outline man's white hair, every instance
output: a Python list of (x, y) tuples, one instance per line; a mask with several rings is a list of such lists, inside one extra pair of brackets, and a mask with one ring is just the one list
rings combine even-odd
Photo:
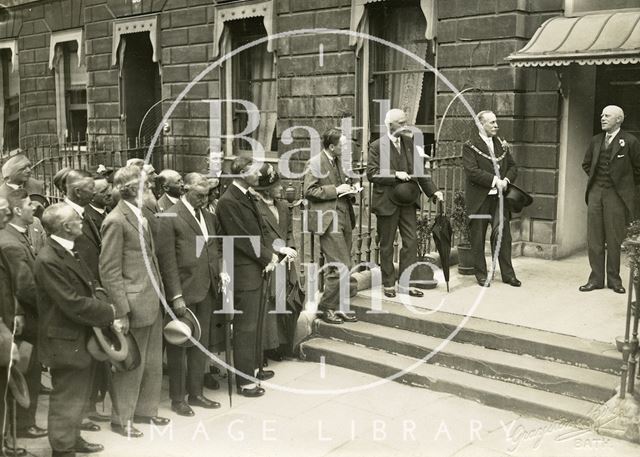
[(603, 109), (603, 113), (606, 109), (614, 113), (613, 114), (619, 117), (620, 119), (621, 124), (624, 120), (624, 116), (625, 118), (624, 112), (622, 108), (616, 105), (609, 105), (604, 108)]
[(392, 122), (395, 121), (401, 117), (402, 116), (406, 116), (406, 113), (401, 109), (399, 109), (395, 108), (388, 111), (385, 116), (384, 123), (388, 130)]

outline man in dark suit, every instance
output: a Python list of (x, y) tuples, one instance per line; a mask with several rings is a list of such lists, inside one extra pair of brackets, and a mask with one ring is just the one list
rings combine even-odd
[(97, 175), (94, 179), (94, 195), (89, 205), (85, 206), (85, 214), (88, 219), (90, 219), (94, 226), (98, 228), (98, 232), (112, 204), (112, 187), (106, 178)]
[[(208, 348), (210, 324), (221, 266), (216, 239), (207, 237), (215, 236), (215, 217), (203, 208), (207, 205), (209, 187), (205, 177), (197, 173), (190, 173), (185, 178), (186, 194), (165, 212), (176, 216), (163, 218), (159, 229), (162, 242), (158, 249), (158, 258), (167, 300), (176, 316), (183, 316), (189, 307), (201, 325), (201, 337), (199, 343)], [(197, 346), (187, 348), (167, 343), (166, 349), (169, 372), (171, 409), (182, 416), (193, 416), (194, 412), (189, 405), (207, 408), (219, 408), (220, 404), (203, 396), (203, 384), (206, 359), (205, 353)], [(200, 253), (197, 249), (203, 242), (202, 237), (208, 238)], [(188, 405), (184, 399), (188, 393)]]
[[(351, 267), (352, 228), (356, 225), (351, 193), (354, 189), (347, 182), (341, 161), (342, 151), (348, 141), (339, 129), (332, 128), (323, 133), (322, 138), (323, 150), (308, 161), (304, 178), (303, 196), (310, 202), (307, 213), (308, 231), (319, 234), (321, 251), (326, 263), (344, 266), (348, 271)], [(341, 291), (340, 283), (341, 273), (339, 267), (329, 265), (325, 275), (324, 291), (317, 309), (322, 312), (322, 318), (326, 323), (339, 324), (358, 321), (354, 314), (347, 314), (340, 307), (348, 302), (353, 279), (349, 277), (349, 290), (344, 286)]]
[(491, 278), (488, 278), (484, 252), (486, 231), (490, 222), (492, 229), (490, 238), (492, 254), (495, 250), (500, 233), (500, 226), (502, 222), (502, 235), (498, 258), (502, 281), (514, 287), (519, 287), (522, 283), (516, 278), (511, 259), (510, 211), (506, 205), (501, 207), (501, 193), (505, 192), (509, 183), (515, 181), (517, 174), (516, 164), (506, 144), (497, 137), (498, 126), (495, 114), (490, 111), (480, 111), (477, 116), (478, 134), (463, 145), (463, 163), (466, 179), (465, 197), (467, 214), (470, 218), (470, 238), (472, 252), (474, 259), (475, 276), (478, 284), (484, 287), (489, 287)]
[[(2, 453), (7, 456), (21, 457), (26, 455), (26, 449), (17, 446), (14, 453), (14, 443), (8, 442), (4, 433), (8, 431), (6, 421), (6, 407), (8, 395), (8, 373), (6, 367), (11, 359), (16, 363), (20, 357), (13, 338), (12, 331), (17, 335), (21, 334), (22, 328), (14, 328), (16, 313), (21, 312), (15, 296), (14, 283), (12, 279), (10, 263), (1, 250), (0, 251), (0, 325), (7, 327), (3, 337), (2, 354), (2, 361), (7, 360), (7, 363), (0, 363), (0, 437)], [(10, 212), (6, 198), (0, 197), (0, 229), (4, 228)]]
[(158, 200), (158, 207), (160, 212), (165, 212), (172, 206), (177, 203), (184, 192), (184, 181), (181, 175), (176, 170), (166, 169), (160, 172), (156, 180), (156, 186), (160, 188), (164, 192)]
[(588, 177), (585, 197), (588, 206), (587, 221), (587, 236), (588, 254), (591, 272), (587, 283), (579, 287), (580, 291), (587, 292), (605, 287), (605, 252), (606, 254), (606, 281), (607, 287), (620, 294), (626, 293), (620, 275), (620, 250), (626, 234), (626, 227), (634, 214), (635, 185), (640, 184), (640, 144), (637, 138), (620, 128), (624, 120), (624, 112), (620, 107), (611, 105), (604, 108), (601, 114), (601, 127), (603, 132), (593, 137), (584, 159), (582, 166)]
[(278, 259), (272, 247), (264, 244), (264, 235), (262, 229), (262, 222), (249, 188), (258, 184), (259, 170), (253, 169), (251, 159), (244, 157), (237, 157), (231, 167), (231, 172), (234, 176), (233, 182), (221, 197), (218, 204), (218, 219), (222, 236), (252, 237), (259, 240), (259, 252), (255, 251), (252, 242), (247, 238), (234, 239), (233, 285), (234, 309), (243, 312), (233, 316), (233, 340), (234, 364), (237, 371), (236, 380), (240, 394), (249, 397), (257, 397), (264, 395), (264, 390), (255, 382), (260, 379), (264, 380), (273, 376), (273, 371), (263, 370), (263, 374), (258, 376), (258, 355), (256, 347), (259, 304), (262, 299), (263, 273), (273, 270)]
[(68, 205), (61, 203), (48, 207), (43, 214), (43, 220), (50, 237), (47, 244), (38, 256), (35, 263), (35, 275), (38, 288), (39, 328), (39, 351), (43, 363), (50, 367), (53, 390), (50, 397), (48, 424), (49, 430), (49, 440), (54, 456), (72, 457), (77, 452), (83, 453), (100, 452), (105, 448), (101, 445), (86, 442), (80, 435), (80, 425), (90, 394), (93, 361), (85, 346), (93, 326), (102, 327), (113, 325), (116, 330), (120, 327), (114, 322), (116, 315), (114, 306), (95, 297), (96, 285), (86, 266), (74, 250), (74, 240), (82, 234), (82, 218)]
[[(377, 219), (377, 229), (380, 239), (380, 257), (384, 294), (388, 297), (395, 297), (396, 274), (393, 262), (394, 239), (398, 230), (402, 240), (398, 276), (417, 262), (417, 245), (416, 230), (417, 222), (416, 211), (419, 207), (421, 191), (428, 196), (443, 200), (443, 195), (437, 188), (429, 175), (414, 176), (414, 162), (418, 159), (413, 141), (404, 111), (399, 109), (392, 109), (386, 114), (385, 121), (387, 132), (370, 145), (367, 166), (367, 177), (373, 184), (371, 200), (371, 208)], [(397, 185), (411, 182), (415, 187), (415, 198), (400, 205), (398, 199), (393, 197)], [(424, 294), (419, 289), (400, 284), (399, 292), (420, 298)]]
[(38, 317), (36, 286), (33, 272), (36, 255), (29, 233), (29, 227), (34, 221), (34, 209), (25, 189), (21, 188), (11, 192), (8, 196), (9, 209), (11, 213), (9, 221), (5, 228), (0, 231), (0, 247), (10, 266), (10, 274), (13, 280), (20, 310), (24, 314), (18, 318), (23, 320), (24, 327), (18, 339), (34, 345), (26, 375), (27, 384), (32, 398), (29, 408), (17, 407), (17, 436), (25, 438), (39, 438), (47, 434), (46, 430), (36, 425), (36, 414), (41, 377), (41, 366), (37, 351)]
[(161, 392), (162, 370), (162, 320), (160, 298), (164, 293), (149, 222), (141, 210), (143, 203), (140, 193), (141, 186), (143, 195), (148, 188), (142, 180), (140, 169), (134, 166), (121, 168), (114, 174), (114, 185), (119, 192), (121, 199), (105, 220), (102, 227), (102, 244), (109, 247), (100, 252), (100, 280), (115, 304), (118, 319), (122, 321), (125, 334), (130, 331), (139, 349), (141, 361), (139, 366), (129, 371), (113, 373), (111, 394), (113, 405), (111, 421), (112, 430), (124, 436), (139, 437), (144, 435), (132, 423), (151, 423), (157, 425), (167, 425), (171, 420), (157, 415)]

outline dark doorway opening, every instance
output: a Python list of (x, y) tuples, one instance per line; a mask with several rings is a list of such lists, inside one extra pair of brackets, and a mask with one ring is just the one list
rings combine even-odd
[(596, 102), (594, 116), (594, 133), (601, 133), (600, 120), (600, 115), (604, 107), (608, 105), (616, 105), (621, 107), (625, 114), (625, 118), (621, 128), (640, 139), (640, 65), (608, 65), (606, 66), (598, 66), (596, 74)]
[(125, 49), (122, 65), (121, 102), (125, 119), (125, 131), (128, 144), (133, 145), (142, 140), (138, 137), (143, 119), (144, 123), (143, 128), (148, 125), (153, 125), (154, 131), (161, 119), (161, 112), (152, 108), (161, 98), (161, 83), (158, 63), (152, 60), (153, 51), (148, 31), (127, 35), (123, 37)]

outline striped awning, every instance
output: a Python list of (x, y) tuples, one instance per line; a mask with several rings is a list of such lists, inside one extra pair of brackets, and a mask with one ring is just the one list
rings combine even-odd
[(576, 17), (556, 17), (548, 20), (541, 25), (525, 47), (505, 58), (514, 66), (560, 66), (575, 63), (583, 65), (640, 63), (640, 10), (587, 15)]

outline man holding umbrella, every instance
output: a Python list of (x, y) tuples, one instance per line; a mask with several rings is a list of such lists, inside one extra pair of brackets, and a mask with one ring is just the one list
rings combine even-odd
[[(412, 137), (405, 112), (399, 109), (392, 109), (386, 114), (385, 121), (387, 132), (370, 145), (366, 176), (373, 185), (371, 200), (371, 208), (377, 219), (377, 229), (380, 239), (380, 254), (383, 286), (385, 297), (396, 297), (396, 275), (393, 263), (394, 241), (398, 230), (403, 243), (400, 252), (399, 276), (417, 261), (417, 246), (416, 231), (417, 221), (416, 210), (419, 206), (419, 199), (422, 190), (428, 197), (443, 201), (443, 194), (437, 188), (429, 175), (413, 176), (416, 146)], [(421, 298), (424, 293), (416, 288), (406, 288), (401, 286), (398, 292)]]

